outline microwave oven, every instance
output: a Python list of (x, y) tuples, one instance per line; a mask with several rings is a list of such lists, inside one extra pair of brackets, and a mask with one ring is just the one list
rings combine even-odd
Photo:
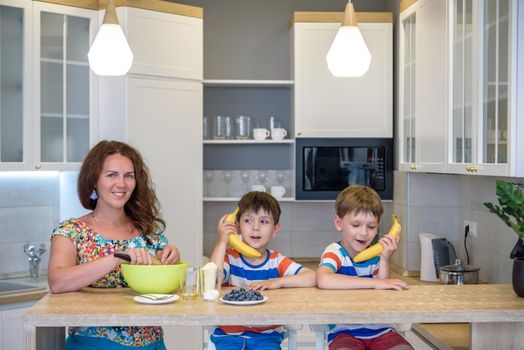
[(393, 138), (296, 138), (296, 200), (331, 200), (336, 198), (340, 191), (352, 184), (359, 184), (368, 186), (374, 189), (383, 200), (391, 200), (393, 192)]

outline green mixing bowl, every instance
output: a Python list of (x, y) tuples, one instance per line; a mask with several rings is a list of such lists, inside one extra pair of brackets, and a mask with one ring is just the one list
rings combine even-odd
[(171, 265), (140, 265), (122, 264), (121, 267), (124, 278), (129, 286), (138, 293), (143, 294), (171, 294), (176, 292), (185, 281), (185, 272), (189, 265), (186, 261)]

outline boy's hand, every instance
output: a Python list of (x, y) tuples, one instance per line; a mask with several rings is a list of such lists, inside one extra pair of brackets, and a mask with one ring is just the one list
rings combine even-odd
[(228, 215), (226, 213), (219, 221), (217, 228), (217, 243), (220, 242), (226, 244), (227, 244), (229, 238), (229, 234), (232, 233), (237, 233), (237, 228), (235, 224), (236, 223), (232, 223), (225, 220)]
[(258, 290), (263, 291), (261, 290), (272, 289), (278, 289), (282, 287), (283, 286), (283, 282), (282, 278), (278, 278), (274, 279), (262, 281), (252, 283), (247, 286), (249, 289)]
[(400, 240), (400, 236), (392, 237), (388, 235), (384, 235), (379, 241), (382, 245), (384, 249), (380, 255), (381, 259), (384, 259), (389, 260), (393, 254), (398, 248), (398, 245)]
[(383, 289), (400, 290), (398, 291), (403, 290), (409, 289), (409, 285), (405, 282), (401, 280), (395, 279), (374, 279), (375, 284), (374, 289), (380, 289), (385, 290)]

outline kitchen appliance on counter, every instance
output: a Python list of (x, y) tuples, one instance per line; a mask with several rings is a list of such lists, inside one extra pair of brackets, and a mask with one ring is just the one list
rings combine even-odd
[(383, 200), (391, 200), (393, 191), (393, 141), (389, 138), (328, 138), (296, 138), (296, 200), (331, 200), (336, 198), (340, 191), (350, 185), (355, 184), (366, 185), (376, 190)]
[(455, 264), (440, 267), (440, 279), (441, 283), (446, 284), (462, 285), (465, 284), (478, 284), (479, 280), (479, 272), (480, 268), (475, 266), (469, 265), (464, 265), (460, 259), (456, 259)]
[(420, 275), (420, 280), (424, 281), (435, 282), (439, 281), (439, 269), (444, 266), (449, 265), (456, 260), (456, 252), (453, 244), (443, 237), (429, 233), (420, 233), (419, 236), (420, 240), (421, 252)]

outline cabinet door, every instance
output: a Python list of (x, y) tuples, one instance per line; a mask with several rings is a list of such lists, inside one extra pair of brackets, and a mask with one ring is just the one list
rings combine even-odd
[(446, 163), (447, 129), (447, 114), (448, 110), (447, 95), (448, 90), (447, 67), (447, 7), (445, 1), (438, 1), (426, 0), (419, 3), (416, 12), (416, 73), (415, 82), (416, 90), (415, 94), (416, 126), (416, 143), (417, 171), (432, 172), (444, 172)]
[(450, 85), (451, 121), (450, 125), (451, 133), (449, 161), (448, 170), (453, 173), (467, 173), (475, 161), (476, 143), (475, 121), (474, 116), (477, 112), (477, 106), (475, 102), (475, 93), (474, 82), (476, 67), (478, 60), (474, 54), (476, 45), (474, 30), (477, 21), (474, 17), (473, 0), (450, 0), (451, 9), (450, 28), (452, 38), (450, 74), (452, 81)]
[(137, 74), (203, 80), (203, 19), (134, 8), (125, 8), (126, 17), (125, 28), (128, 41), (134, 55), (134, 59), (130, 74)]
[(9, 0), (1, 0), (0, 5), (0, 170), (19, 170), (29, 167), (31, 155), (30, 138), (30, 111), (31, 105), (29, 100), (30, 92), (30, 55), (31, 1)]
[(417, 163), (416, 154), (416, 135), (415, 131), (416, 123), (416, 112), (415, 107), (416, 87), (415, 83), (416, 71), (416, 24), (417, 20), (415, 11), (416, 5), (412, 5), (409, 9), (403, 12), (400, 16), (400, 46), (399, 50), (400, 54), (399, 69), (399, 121), (398, 125), (399, 129), (399, 170), (404, 171), (415, 171)]
[(392, 23), (360, 23), (359, 27), (372, 56), (369, 71), (361, 78), (337, 78), (332, 76), (328, 69), (325, 57), (340, 25), (339, 23), (294, 23), (294, 30), (295, 129), (297, 137), (392, 137), (392, 126), (393, 122), (392, 103)]
[(97, 129), (94, 124), (94, 77), (89, 68), (87, 55), (94, 33), (96, 11), (34, 2), (34, 22), (33, 35), (34, 77), (33, 81), (34, 105), (34, 158), (37, 168), (41, 166), (45, 169), (53, 169), (57, 170), (78, 167), (90, 147), (91, 141), (96, 138), (93, 131)]
[(513, 71), (513, 63), (516, 59), (516, 55), (511, 53), (516, 49), (515, 32), (510, 26), (516, 22), (511, 19), (512, 10), (516, 12), (516, 2), (509, 0), (485, 0), (482, 4), (480, 17), (481, 27), (481, 62), (482, 68), (479, 73), (482, 90), (479, 95), (480, 105), (478, 133), (478, 150), (477, 154), (478, 174), (487, 175), (511, 175), (509, 165), (509, 144), (511, 140), (508, 135), (511, 114), (515, 113), (510, 106), (512, 99), (510, 95), (515, 89), (515, 81), (511, 78)]
[(19, 350), (24, 349), (23, 325), (22, 320), (24, 314), (34, 302), (24, 303), (18, 304), (22, 307), (1, 311), (0, 312), (0, 327), (1, 325), (0, 335), (4, 334), (0, 339), (0, 349)]
[(139, 149), (150, 168), (162, 210), (162, 214), (167, 223), (167, 234), (170, 241), (177, 245), (184, 257), (194, 265), (198, 265), (202, 256), (202, 230), (200, 226), (202, 222), (202, 171), (203, 167), (202, 120), (202, 83), (179, 80), (166, 80), (127, 78), (127, 105), (128, 115), (127, 122), (128, 142)]
[(518, 161), (516, 153), (512, 153), (512, 144), (516, 143), (516, 134), (512, 133), (511, 126), (517, 127), (515, 105), (516, 77), (516, 1), (510, 0), (477, 1), (467, 0), (451, 0), (453, 20), (451, 24), (453, 36), (451, 76), (453, 80), (452, 90), (453, 108), (451, 131), (452, 138), (449, 171), (455, 173), (510, 176), (515, 175), (513, 162)]
[[(128, 116), (127, 120), (128, 142), (140, 151), (149, 167), (161, 208), (161, 213), (167, 224), (166, 234), (170, 242), (178, 247), (182, 255), (180, 258), (194, 266), (201, 266), (203, 253), (202, 186), (203, 153), (202, 136), (202, 83), (185, 80), (167, 80), (127, 78), (127, 106)], [(195, 349), (201, 346), (202, 332), (201, 327), (166, 327), (166, 343), (176, 334), (174, 341), (185, 349)]]
[(405, 171), (444, 172), (446, 163), (447, 127), (446, 119), (447, 113), (447, 20), (446, 2), (421, 0), (411, 6), (400, 15), (400, 63), (399, 134), (400, 138), (399, 157), (399, 169)]

